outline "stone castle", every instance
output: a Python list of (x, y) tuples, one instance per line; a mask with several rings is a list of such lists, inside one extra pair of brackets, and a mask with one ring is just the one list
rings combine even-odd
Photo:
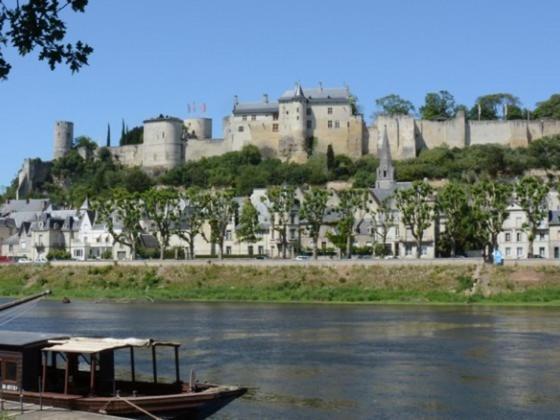
[[(551, 135), (560, 134), (560, 120), (471, 121), (466, 119), (463, 112), (459, 112), (455, 118), (443, 121), (418, 120), (410, 116), (378, 116), (369, 126), (357, 109), (355, 100), (348, 87), (338, 88), (304, 88), (297, 83), (294, 88), (283, 93), (277, 101), (270, 101), (266, 93), (258, 102), (241, 102), (235, 96), (232, 113), (223, 119), (223, 138), (212, 138), (212, 120), (208, 118), (190, 118), (183, 120), (173, 117), (159, 117), (143, 121), (143, 143), (109, 148), (114, 158), (126, 166), (138, 166), (151, 173), (171, 169), (185, 162), (240, 150), (246, 145), (253, 145), (259, 148), (263, 156), (303, 163), (311, 153), (325, 153), (330, 144), (336, 154), (345, 154), (355, 159), (368, 154), (376, 155), (382, 140), (382, 133), (386, 130), (391, 152), (394, 159), (406, 159), (415, 157), (421, 149), (445, 145), (462, 148), (471, 145), (491, 143), (514, 147), (527, 146), (532, 140)], [(55, 123), (53, 159), (60, 158), (71, 150), (74, 136), (74, 126), (72, 122), (60, 121)], [(30, 192), (44, 170), (44, 162), (27, 159), (19, 174), (19, 196)]]

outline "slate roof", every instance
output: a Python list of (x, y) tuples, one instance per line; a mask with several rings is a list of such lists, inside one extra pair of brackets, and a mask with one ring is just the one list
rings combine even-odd
[(387, 198), (391, 196), (398, 190), (406, 189), (412, 186), (412, 182), (395, 182), (391, 188), (371, 188), (371, 192), (378, 202), (381, 202)]
[(23, 347), (39, 343), (47, 342), (49, 340), (57, 339), (68, 337), (60, 334), (55, 334), (31, 332), (12, 331), (4, 330), (0, 330), (0, 347), (10, 346), (11, 347)]
[(10, 200), (4, 203), (0, 208), (0, 216), (5, 216), (15, 212), (39, 212), (44, 210), (48, 207), (49, 203), (49, 199), (31, 199), (27, 200)]
[(317, 102), (342, 103), (347, 103), (350, 98), (350, 93), (347, 87), (337, 88), (324, 88), (320, 87), (312, 88), (302, 88), (298, 85), (292, 89), (285, 91), (279, 100), (281, 102), (290, 100), (295, 97), (298, 92), (298, 87), (303, 91), (303, 95), (310, 103)]
[(279, 109), (279, 105), (278, 102), (247, 102), (245, 103), (239, 103), (234, 106), (233, 113), (235, 115), (262, 114), (267, 114), (278, 113)]

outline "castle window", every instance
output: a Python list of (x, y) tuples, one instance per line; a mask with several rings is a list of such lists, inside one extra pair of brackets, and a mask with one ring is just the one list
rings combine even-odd
[(300, 113), (299, 112), (299, 107), (297, 107), (296, 110), (296, 112)]
[(333, 123), (332, 120), (328, 120), (327, 123), (328, 128), (331, 129), (333, 127)]
[(157, 161), (157, 154), (154, 154), (153, 156), (153, 160), (154, 162)]
[(278, 120), (278, 113), (273, 113), (273, 119), (274, 121)]
[(252, 121), (255, 121), (256, 119), (256, 115), (252, 115), (251, 118)]
[(387, 177), (387, 172), (385, 169), (383, 172), (383, 177)]
[(272, 131), (274, 132), (278, 132), (279, 126), (277, 123), (274, 123), (272, 126)]
[(340, 122), (339, 121), (335, 121), (335, 128), (340, 128)]
[(162, 132), (162, 139), (165, 138), (165, 132)]
[(238, 132), (243, 132), (244, 131), (244, 127), (243, 126), (239, 126), (238, 128)]
[(242, 118), (243, 121), (246, 121), (247, 120), (247, 116), (245, 115), (243, 115)]
[(306, 115), (309, 115), (307, 116), (311, 115), (311, 110), (312, 109), (308, 108), (306, 110)]
[(312, 120), (307, 120), (307, 129), (312, 129)]
[(328, 107), (327, 112), (329, 115), (332, 114), (333, 114), (333, 109), (332, 107)]

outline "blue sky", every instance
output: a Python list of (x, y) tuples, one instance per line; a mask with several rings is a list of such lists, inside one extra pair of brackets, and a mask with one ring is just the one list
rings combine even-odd
[(52, 73), (45, 63), (36, 61), (33, 55), (21, 59), (10, 49), (6, 52), (14, 67), (8, 81), (0, 82), (0, 137), (3, 145), (0, 155), (0, 185), (7, 185), (16, 173), (25, 157), (52, 157), (52, 133), (55, 120), (69, 120), (75, 122), (75, 135), (89, 135), (101, 143), (105, 141), (107, 123), (111, 124), (114, 144), (118, 137), (122, 117), (131, 128), (146, 118), (161, 113), (186, 118), (188, 103), (207, 104), (206, 116), (214, 118), (214, 137), (221, 136), (221, 119), (230, 112), (235, 93), (243, 100), (258, 100), (264, 92), (275, 98), (298, 81), (305, 85), (341, 86), (347, 83), (358, 98), (368, 120), (376, 98), (395, 92), (419, 106), (427, 92), (445, 89), (454, 94), (457, 102), (471, 105), (478, 95), (496, 92), (509, 92), (519, 96), (524, 105), (529, 107), (559, 91), (560, 2), (553, 0), (467, 0), (463, 1), (445, 0), (338, 1), (334, 0), (233, 1), (191, 0), (91, 0), (84, 15), (65, 13), (68, 23), (70, 39), (82, 39), (96, 48), (88, 66), (75, 76), (63, 67)]

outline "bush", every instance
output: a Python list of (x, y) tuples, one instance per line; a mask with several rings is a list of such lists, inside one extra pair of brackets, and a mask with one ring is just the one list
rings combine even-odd
[(71, 259), (71, 256), (69, 252), (64, 249), (51, 249), (48, 253), (46, 257), (48, 261), (57, 260), (67, 260)]

